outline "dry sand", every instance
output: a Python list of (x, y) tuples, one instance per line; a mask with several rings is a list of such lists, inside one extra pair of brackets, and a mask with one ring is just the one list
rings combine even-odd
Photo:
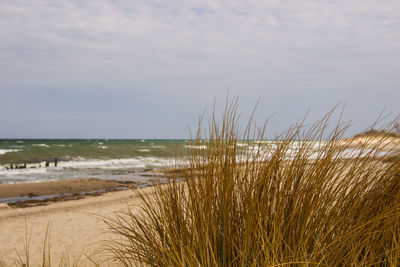
[(359, 137), (349, 138), (341, 140), (341, 141), (344, 145), (348, 145), (351, 147), (358, 147), (361, 145), (371, 148), (378, 148), (387, 151), (389, 151), (387, 150), (399, 152), (400, 150), (400, 138), (387, 137), (379, 136), (368, 136), (364, 137)]
[[(84, 252), (92, 256), (95, 260), (100, 261), (105, 258), (104, 252), (101, 255), (97, 253), (103, 246), (102, 241), (118, 237), (109, 232), (106, 224), (102, 221), (102, 217), (107, 216), (113, 216), (114, 212), (126, 210), (128, 205), (135, 208), (141, 203), (132, 190), (124, 190), (126, 191), (110, 192), (106, 193), (100, 196), (89, 196), (81, 199), (68, 201), (61, 201), (49, 204), (45, 206), (39, 206), (24, 208), (9, 208), (5, 207), (0, 209), (0, 253), (6, 260), (17, 258), (16, 249), (23, 257), (24, 253), (24, 245), (26, 238), (26, 225), (31, 236), (30, 247), (31, 262), (32, 266), (38, 266), (41, 261), (43, 246), (43, 241), (45, 237), (47, 226), (50, 225), (50, 241), (52, 262), (58, 265), (60, 258), (68, 251), (69, 258), (74, 259), (79, 257), (84, 258), (80, 253)], [(151, 194), (154, 188), (148, 187), (139, 190), (146, 194)], [(89, 261), (80, 262), (79, 266), (89, 266)], [(107, 263), (106, 265), (113, 266), (114, 264)]]

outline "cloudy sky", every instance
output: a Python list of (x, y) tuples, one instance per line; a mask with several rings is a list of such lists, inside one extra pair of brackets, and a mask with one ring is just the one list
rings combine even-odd
[(304, 116), (309, 108), (311, 120), (320, 117), (337, 103), (345, 104), (344, 119), (354, 121), (353, 132), (366, 128), (385, 109), (394, 114), (400, 114), (400, 0), (310, 1), (287, 0), (277, 1), (226, 1), (204, 0), (170, 1), (166, 0), (152, 1), (121, 0), (71, 1), (58, 0), (12, 1), (0, 0), (0, 138), (187, 138), (189, 128), (195, 127), (200, 114), (216, 99), (218, 107), (223, 105), (228, 89), (231, 96), (240, 96), (239, 110), (245, 118), (260, 96), (256, 119), (261, 121), (273, 114), (270, 132), (279, 132)]

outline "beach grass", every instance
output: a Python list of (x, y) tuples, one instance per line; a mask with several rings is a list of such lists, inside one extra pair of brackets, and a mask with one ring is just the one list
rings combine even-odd
[(12, 266), (19, 267), (30, 267), (34, 266), (49, 267), (53, 266), (64, 267), (92, 266), (100, 266), (94, 262), (93, 263), (90, 261), (90, 257), (70, 257), (67, 250), (64, 254), (61, 258), (56, 259), (52, 259), (51, 244), (50, 245), (51, 234), (50, 223), (48, 223), (46, 230), (44, 234), (43, 239), (41, 250), (41, 259), (39, 264), (31, 264), (31, 247), (30, 243), (32, 236), (32, 232), (28, 228), (28, 223), (26, 218), (25, 221), (25, 237), (23, 247), (24, 247), (23, 252), (16, 250), (16, 257), (11, 259), (0, 256), (0, 267), (8, 267)]
[[(385, 128), (367, 132), (361, 139), (344, 139), (348, 124), (333, 120), (334, 110), (325, 115), (322, 119), (307, 127), (301, 122), (294, 125), (271, 141), (265, 141), (264, 135), (267, 125), (257, 126), (251, 117), (242, 132), (237, 114), (238, 103), (236, 99), (227, 107), (220, 121), (213, 111), (204, 129), (202, 119), (186, 154), (178, 156), (175, 166), (167, 171), (168, 183), (156, 184), (152, 189), (152, 193), (143, 193), (138, 188), (135, 193), (142, 201), (139, 207), (127, 207), (126, 212), (116, 212), (114, 217), (101, 217), (115, 235), (114, 240), (105, 240), (103, 248), (99, 252), (104, 260), (99, 262), (83, 252), (79, 258), (69, 257), (67, 252), (61, 259), (51, 258), (50, 231), (48, 227), (43, 240), (41, 266), (378, 266), (400, 266), (400, 157), (392, 151), (394, 122)], [(0, 257), (0, 266), (35, 266), (30, 263), (30, 234), (26, 227), (24, 250), (14, 261)]]
[(239, 132), (236, 100), (227, 106), (222, 119), (218, 121), (214, 112), (211, 116), (205, 129), (200, 121), (197, 133), (191, 144), (199, 149), (192, 149), (184, 159), (184, 167), (177, 165), (182, 171), (173, 173), (169, 183), (155, 186), (151, 196), (138, 193), (143, 202), (140, 213), (129, 210), (105, 221), (118, 236), (118, 241), (107, 244), (107, 251), (112, 258), (124, 266), (331, 266), (398, 266), (400, 262), (400, 164), (399, 157), (386, 161), (393, 154), (385, 148), (390, 138), (388, 134), (366, 137), (362, 143), (355, 144), (342, 141), (348, 126), (339, 120), (333, 126), (333, 130), (326, 131), (332, 124), (332, 111), (308, 128), (301, 123), (295, 125), (271, 142), (264, 142), (265, 127), (257, 127), (251, 117), (245, 131)]

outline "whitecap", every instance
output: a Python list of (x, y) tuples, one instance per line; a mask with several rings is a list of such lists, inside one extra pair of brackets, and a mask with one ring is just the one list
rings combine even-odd
[(59, 161), (58, 167), (69, 169), (98, 169), (109, 170), (125, 168), (138, 168), (159, 167), (171, 165), (175, 160), (174, 158), (169, 158), (147, 157), (135, 157), (137, 158), (114, 159), (107, 159), (109, 160), (96, 159), (76, 160), (70, 161)]
[(207, 149), (207, 146), (205, 145), (197, 145), (199, 146), (193, 145), (185, 145), (185, 148), (196, 149)]
[(246, 143), (236, 143), (236, 146), (239, 147), (246, 147), (249, 145)]
[(44, 147), (49, 147), (49, 145), (45, 144), (34, 144), (31, 146)]
[(161, 149), (165, 149), (166, 147), (167, 146), (157, 145), (153, 145), (152, 148)]
[(19, 149), (0, 149), (0, 155), (1, 155), (12, 152), (17, 152), (22, 150)]
[(2, 168), (0, 170), (0, 176), (5, 176), (9, 177), (20, 176), (24, 175), (24, 176), (28, 175), (37, 174), (42, 174), (46, 173), (48, 169), (46, 168), (34, 168), (16, 169), (6, 169), (3, 165)]
[(150, 149), (138, 149), (139, 152), (150, 152)]

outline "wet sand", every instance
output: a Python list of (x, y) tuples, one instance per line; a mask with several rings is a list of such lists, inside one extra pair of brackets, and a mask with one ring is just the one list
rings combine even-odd
[(52, 195), (56, 195), (74, 193), (80, 193), (94, 191), (98, 190), (111, 191), (115, 190), (117, 188), (122, 188), (132, 186), (134, 186), (138, 183), (132, 182), (126, 182), (111, 180), (105, 180), (86, 178), (82, 178), (78, 179), (72, 179), (56, 181), (44, 182), (30, 183), (8, 184), (0, 184), (0, 198), (6, 198), (26, 196)]
[[(44, 205), (53, 202), (69, 200), (82, 198), (88, 195), (99, 195), (106, 192), (125, 190), (130, 188), (134, 188), (139, 184), (136, 182), (121, 181), (84, 178), (74, 179), (46, 182), (29, 183), (9, 184), (4, 184), (0, 185), (0, 202), (3, 202), (12, 207), (24, 207), (40, 205)], [(3, 209), (6, 204), (2, 204)]]

